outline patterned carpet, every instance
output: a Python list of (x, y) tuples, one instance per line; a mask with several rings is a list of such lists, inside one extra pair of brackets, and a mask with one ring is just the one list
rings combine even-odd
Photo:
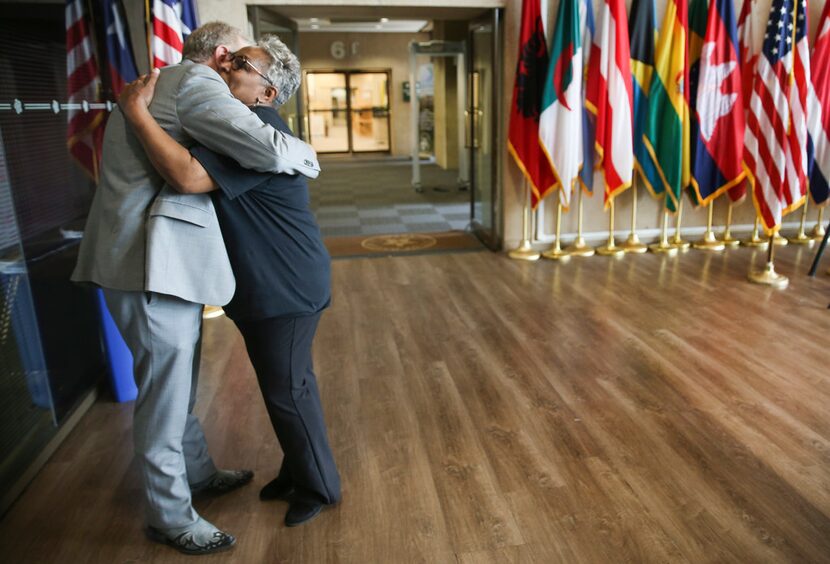
[(311, 194), (311, 203), (324, 237), (408, 233), (436, 232), (467, 229), (470, 218), (470, 192), (457, 188), (457, 170), (444, 170), (434, 164), (421, 165), (423, 192), (418, 194), (411, 186), (411, 164), (405, 160), (343, 162), (337, 159), (323, 160), (321, 164), (323, 171), (318, 179), (309, 183)]

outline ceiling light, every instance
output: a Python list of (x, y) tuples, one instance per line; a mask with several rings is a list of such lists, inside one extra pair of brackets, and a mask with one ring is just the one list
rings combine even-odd
[(386, 23), (389, 22), (389, 18), (384, 18), (386, 17), (380, 19), (381, 24), (382, 23)]

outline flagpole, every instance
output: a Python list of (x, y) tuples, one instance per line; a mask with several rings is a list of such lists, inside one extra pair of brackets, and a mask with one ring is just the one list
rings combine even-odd
[(635, 174), (632, 183), (632, 202), (631, 225), (631, 232), (626, 241), (620, 244), (620, 246), (626, 253), (643, 253), (647, 251), (649, 247), (641, 242), (636, 232), (638, 197), (637, 190), (638, 188), (636, 180), (637, 175)]
[(608, 239), (606, 244), (597, 248), (596, 253), (603, 256), (612, 256), (617, 257), (622, 256), (625, 252), (625, 250), (615, 244), (614, 231), (614, 223), (615, 215), (614, 198), (612, 197), (609, 202), (610, 209), (609, 210), (609, 232)]
[(543, 258), (554, 260), (561, 260), (566, 263), (570, 258), (570, 254), (566, 251), (562, 250), (560, 242), (561, 240), (561, 227), (562, 205), (561, 200), (557, 206), (556, 224), (555, 231), (555, 241), (552, 248), (542, 253)]
[(529, 210), (530, 190), (527, 180), (523, 175), (524, 200), (522, 212), (522, 239), (518, 247), (508, 253), (509, 257), (516, 260), (535, 261), (540, 258), (540, 254), (532, 248), (529, 238), (529, 224), (528, 217), (530, 212)]
[(681, 234), (681, 226), (683, 206), (682, 191), (678, 200), (678, 207), (676, 224), (674, 237), (671, 242), (671, 245), (679, 250), (684, 251), (688, 250), (690, 246), (689, 242), (682, 239)]
[(748, 280), (753, 283), (771, 286), (778, 289), (783, 289), (788, 286), (789, 280), (787, 277), (776, 272), (774, 268), (774, 255), (775, 243), (768, 246), (768, 258), (765, 268), (759, 271), (751, 271), (748, 276)]
[(765, 248), (768, 244), (768, 240), (761, 238), (759, 230), (760, 223), (758, 218), (756, 214), (753, 230), (749, 238), (745, 240), (741, 241), (741, 245), (751, 247)]
[(730, 199), (728, 206), (726, 223), (724, 232), (721, 240), (726, 247), (734, 247), (740, 244), (739, 240), (731, 236), (731, 228), (733, 212), (733, 203)]
[(799, 230), (795, 236), (788, 239), (790, 243), (801, 245), (808, 245), (810, 246), (814, 244), (814, 238), (805, 233), (809, 197), (807, 197), (803, 206), (800, 223)]
[(667, 254), (671, 256), (677, 254), (677, 248), (671, 245), (668, 240), (668, 231), (669, 211), (664, 209), (661, 232), (661, 237), (659, 243), (652, 244), (648, 247), (650, 252), (661, 254)]
[(811, 232), (812, 237), (817, 240), (823, 240), (825, 233), (825, 229), (823, 225), (823, 217), (824, 207), (819, 207), (818, 212), (817, 222)]
[(148, 52), (149, 68), (148, 73), (151, 72), (154, 67), (154, 62), (152, 46), (152, 28), (151, 15), (150, 0), (145, 0), (145, 22)]
[(578, 196), (578, 207), (577, 211), (578, 215), (577, 220), (578, 224), (577, 233), (577, 237), (573, 244), (565, 249), (571, 256), (584, 257), (589, 257), (595, 255), (595, 249), (586, 244), (582, 234), (583, 232), (583, 192), (580, 188)]
[(713, 221), (713, 215), (714, 201), (711, 201), (708, 206), (708, 211), (707, 228), (701, 240), (697, 241), (693, 244), (694, 249), (717, 252), (725, 250), (725, 244), (721, 241), (717, 239), (712, 229)]

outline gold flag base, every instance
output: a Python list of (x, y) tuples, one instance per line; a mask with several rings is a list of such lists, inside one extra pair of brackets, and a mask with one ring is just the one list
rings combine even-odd
[(559, 260), (565, 262), (569, 260), (571, 256), (567, 251), (563, 250), (557, 246), (546, 251), (544, 251), (541, 255), (543, 258), (553, 260)]
[(819, 240), (823, 239), (825, 232), (825, 228), (821, 223), (817, 223), (811, 231), (810, 234), (814, 239)]
[(763, 248), (767, 248), (768, 244), (768, 240), (760, 238), (757, 233), (753, 232), (753, 234), (748, 239), (741, 241), (741, 245), (750, 247)]
[(628, 237), (626, 241), (620, 244), (619, 247), (623, 249), (627, 253), (644, 253), (648, 251), (648, 246), (642, 243), (636, 233), (631, 233)]
[(670, 241), (670, 245), (675, 248), (679, 251), (687, 251), (691, 246), (690, 242), (682, 239), (675, 239)]
[(776, 246), (785, 246), (789, 244), (789, 242), (787, 239), (780, 235), (780, 233), (776, 232), (773, 238), (773, 241)]
[(649, 245), (647, 249), (651, 252), (659, 254), (666, 254), (670, 256), (677, 255), (678, 249), (666, 241), (661, 241), (661, 242)]
[(701, 240), (694, 242), (693, 247), (696, 249), (717, 252), (725, 250), (725, 244), (716, 238), (714, 233), (710, 230), (705, 232), (703, 237)]
[(617, 257), (621, 256), (625, 254), (625, 250), (621, 247), (616, 245), (613, 241), (609, 241), (609, 242), (602, 246), (596, 248), (596, 253), (602, 256), (608, 256)]
[(806, 245), (811, 246), (815, 243), (815, 239), (812, 237), (807, 235), (801, 230), (796, 236), (788, 238), (789, 243), (797, 245)]
[(739, 246), (742, 242), (738, 239), (734, 238), (730, 235), (725, 235), (721, 241), (725, 246), (731, 248)]
[(595, 250), (592, 246), (587, 245), (583, 237), (579, 236), (572, 244), (564, 250), (569, 253), (569, 255), (577, 257), (589, 257), (595, 255)]
[(511, 259), (517, 260), (532, 261), (538, 260), (541, 256), (539, 252), (534, 250), (531, 245), (529, 240), (525, 239), (522, 240), (517, 248), (509, 252), (508, 255)]
[(748, 276), (748, 280), (753, 283), (771, 286), (775, 288), (782, 289), (788, 286), (789, 280), (786, 276), (776, 273), (772, 262), (767, 262), (766, 266), (763, 270), (750, 272)]
[(211, 319), (215, 318), (220, 317), (225, 313), (222, 307), (209, 305), (206, 305), (203, 310), (202, 319)]

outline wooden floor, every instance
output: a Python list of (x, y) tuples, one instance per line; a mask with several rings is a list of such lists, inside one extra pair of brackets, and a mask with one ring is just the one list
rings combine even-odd
[[(763, 259), (745, 248), (717, 256), (693, 252), (680, 257), (628, 256), (621, 260), (596, 257), (564, 264), (515, 262), (488, 252), (335, 261), (333, 306), (325, 316), (316, 342), (315, 359), (333, 447), (343, 479), (344, 501), (306, 526), (288, 530), (281, 524), (285, 503), (259, 503), (257, 490), (274, 475), (281, 458), (239, 336), (227, 318), (208, 322), (199, 406), (215, 458), (224, 466), (254, 468), (254, 484), (224, 497), (196, 502), (201, 514), (240, 538), (233, 552), (208, 558), (208, 562), (389, 563), (830, 562), (830, 277), (805, 278), (813, 251), (789, 247), (779, 252), (778, 270), (792, 276), (791, 288), (780, 292), (744, 282), (750, 261)], [(130, 407), (99, 401), (0, 524), (0, 558), (5, 562), (195, 562), (143, 537), (138, 475), (131, 459)]]

